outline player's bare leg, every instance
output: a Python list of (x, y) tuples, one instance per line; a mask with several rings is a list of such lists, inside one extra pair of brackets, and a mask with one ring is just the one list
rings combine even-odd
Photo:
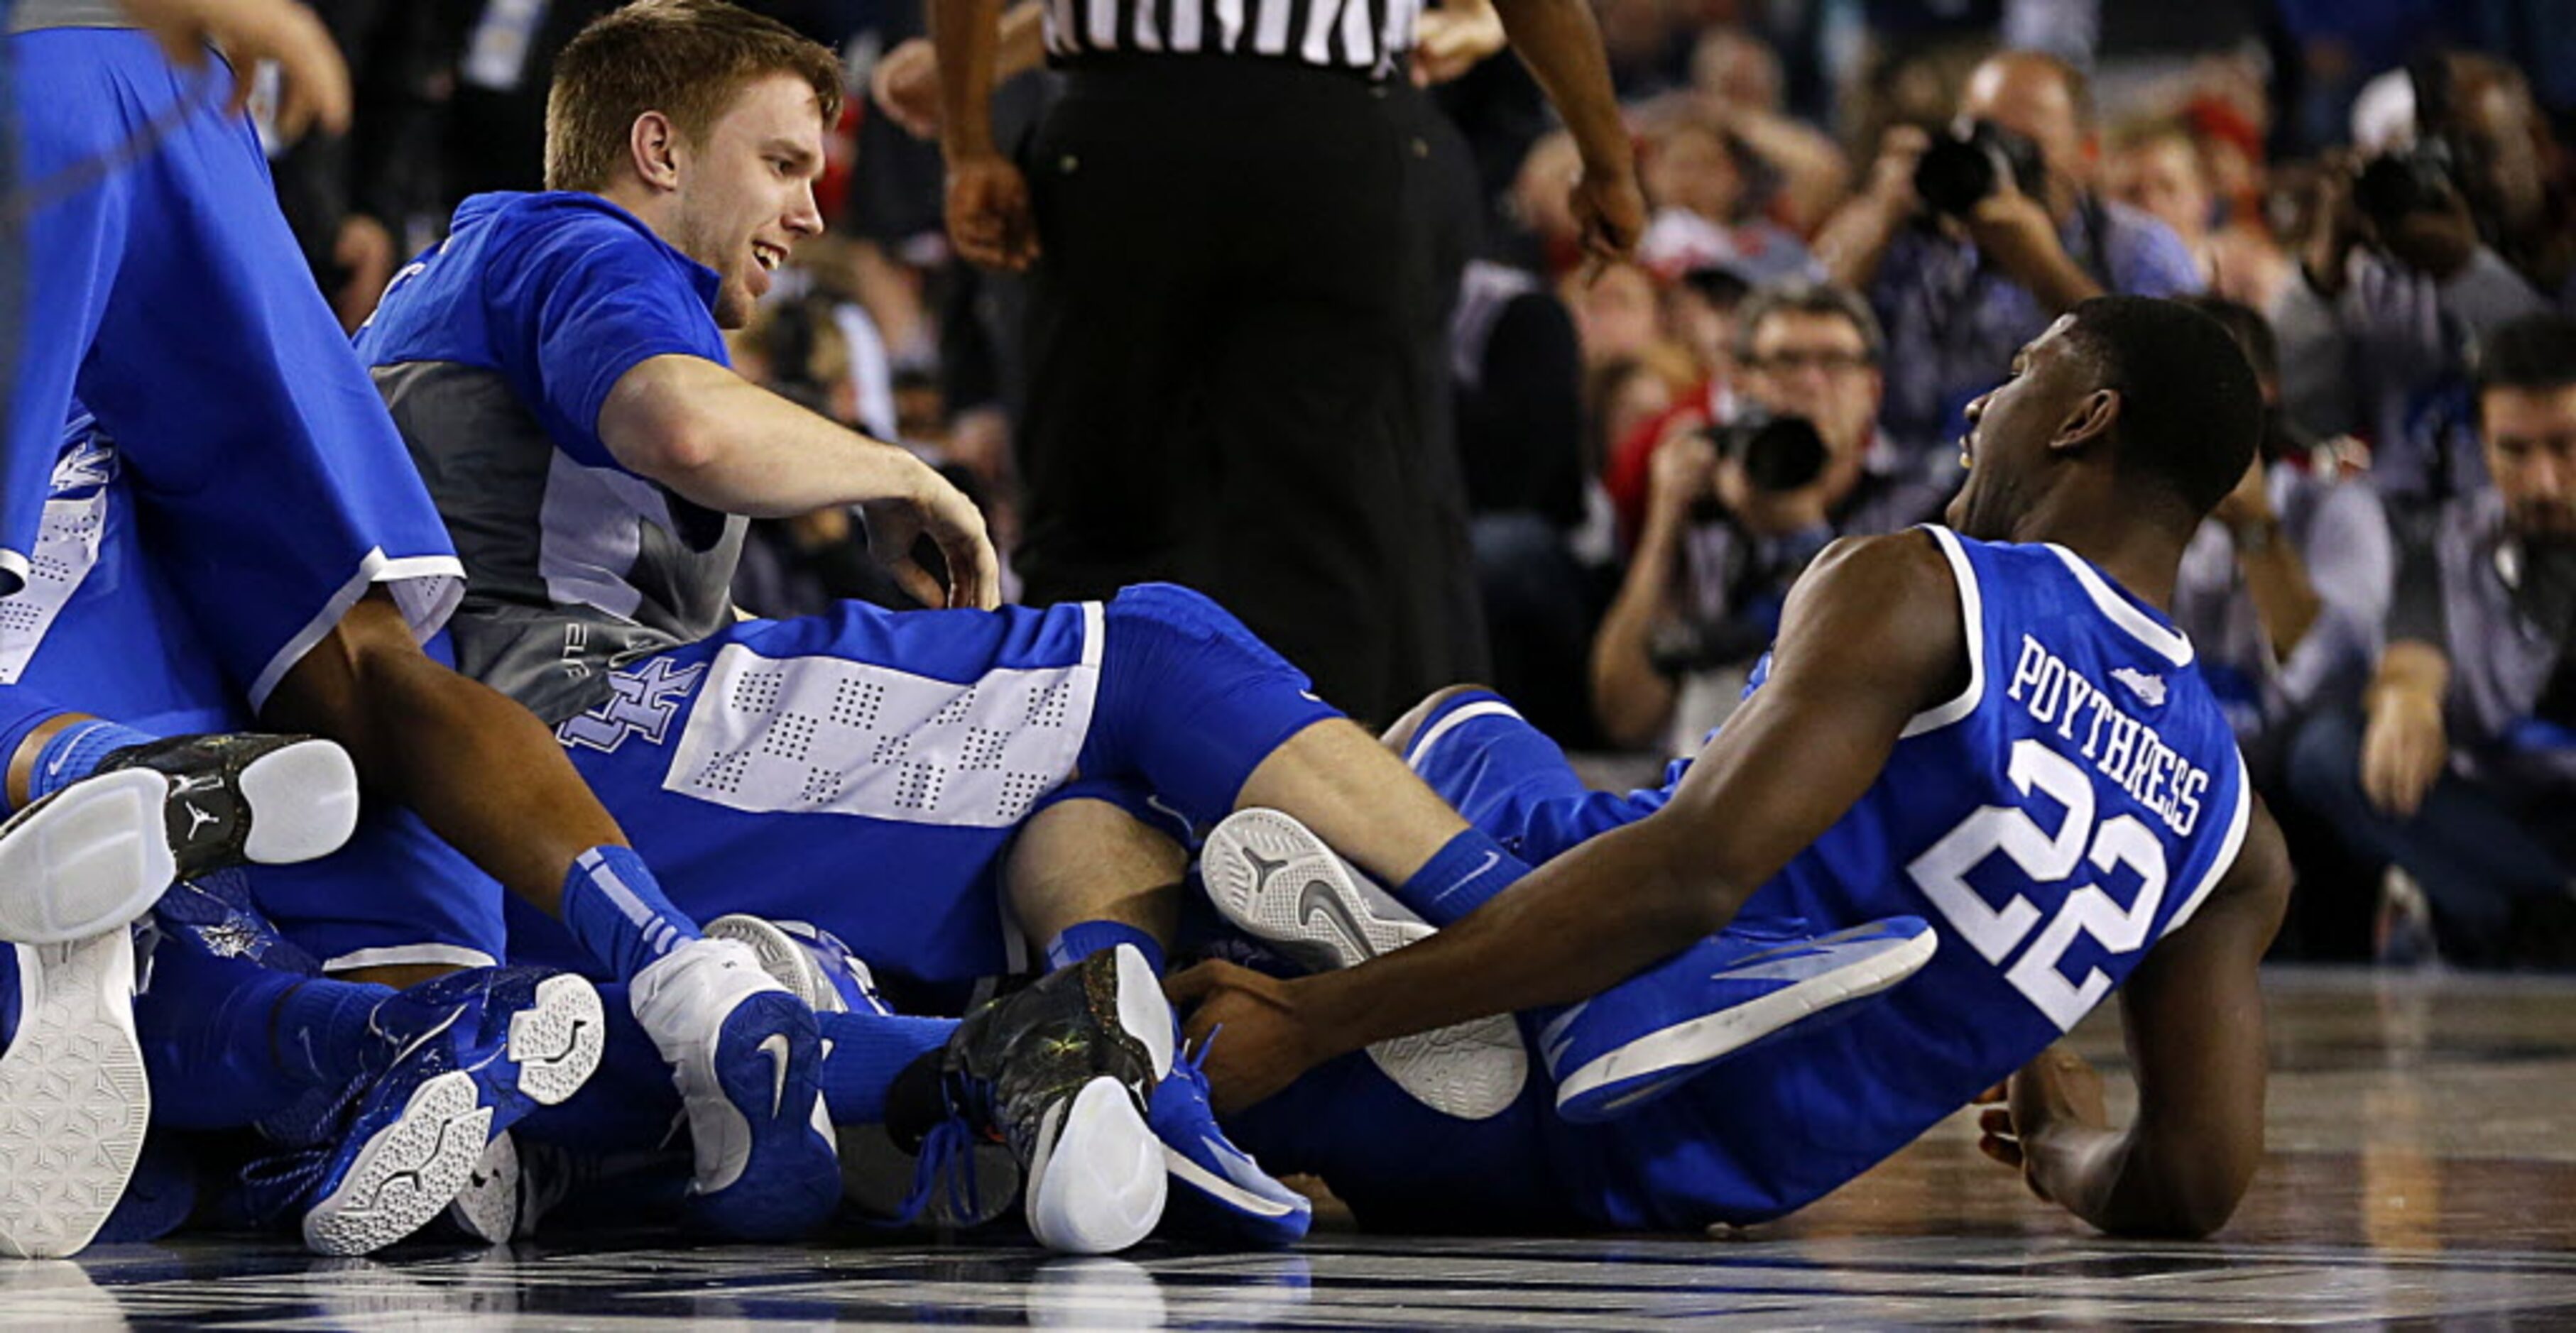
[(1032, 817), (1013, 842), (1005, 868), (1005, 884), (1014, 917), (1025, 935), (1042, 944), (1081, 922), (1112, 921), (1132, 927), (1168, 946), (1176, 926), (1188, 855), (1175, 843), (1108, 801), (1073, 799), (1052, 804)]
[(391, 600), (379, 591), (363, 599), (283, 677), (264, 711), (266, 722), (331, 737), (348, 749), (366, 786), (417, 811), (433, 830), (513, 894), (552, 915), (560, 915), (564, 881), (576, 858), (591, 848), (627, 842), (622, 831), (575, 771), (549, 729), (517, 702), (427, 657)]

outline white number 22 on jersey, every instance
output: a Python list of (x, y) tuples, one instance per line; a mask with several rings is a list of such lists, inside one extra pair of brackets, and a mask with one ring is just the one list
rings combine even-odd
[[(2080, 931), (2114, 954), (2143, 948), (2168, 878), (2163, 846), (2143, 822), (2125, 813), (2096, 825), (2093, 784), (2081, 767), (2032, 738), (2012, 745), (2007, 776), (2024, 795), (2036, 789), (2064, 806), (2064, 817), (2053, 834), (2043, 830), (2026, 809), (2010, 806), (1982, 806), (1911, 863), (1907, 872), (1950, 923), (1988, 962), (1998, 965), (2037, 927), (2039, 938), (2006, 973), (2007, 979), (2062, 1030), (2069, 1029), (2109, 991), (2110, 978), (2093, 967), (2079, 986), (2069, 981), (2058, 965)], [(2095, 882), (2069, 892), (2055, 917), (2039, 927), (2039, 910), (2017, 892), (1996, 909), (1967, 882), (1968, 873), (1999, 851), (2036, 885), (2054, 884), (2074, 876), (2085, 861), (2104, 875), (2124, 863), (2142, 880), (2132, 905), (2124, 910)]]

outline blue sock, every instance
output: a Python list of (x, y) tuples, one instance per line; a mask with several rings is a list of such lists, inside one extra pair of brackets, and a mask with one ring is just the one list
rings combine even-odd
[(1457, 834), (1394, 893), (1398, 900), (1438, 927), (1450, 926), (1527, 875), (1530, 869), (1480, 830), (1470, 827)]
[(1050, 970), (1059, 970), (1121, 943), (1136, 947), (1158, 977), (1166, 972), (1166, 957), (1161, 944), (1144, 930), (1126, 923), (1106, 920), (1080, 922), (1067, 928), (1046, 946), (1046, 954)]
[(849, 1013), (819, 1013), (820, 1030), (831, 1051), (821, 1066), (820, 1086), (831, 1120), (837, 1125), (881, 1124), (886, 1120), (888, 1092), (902, 1073), (926, 1054), (942, 1050), (959, 1023), (952, 1019)]
[(164, 1093), (155, 1099), (154, 1121), (183, 1129), (239, 1129), (281, 1110), (317, 1083), (355, 1075), (314, 1077), (311, 1060), (293, 1061), (279, 1023), (282, 1008), (297, 991), (313, 989), (302, 1012), (310, 1016), (338, 991), (369, 990), (368, 1010), (384, 990), (325, 981), (298, 971), (280, 970), (246, 957), (214, 953), (182, 933), (164, 934), (152, 951), (148, 988), (138, 996), (134, 1010), (149, 1080)]
[(29, 794), (31, 803), (91, 775), (102, 760), (112, 751), (152, 741), (155, 737), (115, 723), (94, 719), (71, 724), (53, 735), (41, 749), (30, 777)]
[[(0, 767), (12, 763), (32, 732), (69, 712), (23, 687), (0, 688)], [(0, 806), (6, 806), (5, 795), (0, 795)], [(4, 809), (0, 814), (15, 813), (14, 809)]]
[(288, 1074), (320, 1084), (353, 1081), (376, 1071), (365, 1054), (386, 1044), (372, 1032), (371, 1018), (378, 1003), (395, 993), (390, 986), (312, 979), (282, 995), (277, 1005), (273, 1030), (280, 1064)]
[(678, 945), (703, 937), (697, 924), (667, 900), (650, 871), (630, 848), (606, 844), (579, 855), (568, 873), (562, 895), (561, 920), (592, 958), (611, 969), (618, 979), (627, 980)]

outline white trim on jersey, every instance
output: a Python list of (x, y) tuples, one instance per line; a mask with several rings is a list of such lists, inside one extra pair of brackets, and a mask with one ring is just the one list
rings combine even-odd
[(2201, 879), (2193, 888), (2189, 896), (2170, 918), (2160, 938), (2169, 937), (2189, 921), (2234, 862), (2249, 828), (2252, 803), (2251, 785), (2240, 751), (2236, 755), (2237, 788), (2228, 830), (2217, 855)]
[(1080, 662), (1083, 667), (1095, 672), (1101, 668), (1105, 653), (1105, 604), (1097, 601), (1081, 603), (1083, 626), (1083, 639)]
[(380, 582), (392, 585), (396, 603), (416, 641), (425, 642), (443, 626), (461, 599), (466, 573), (460, 561), (453, 555), (426, 555), (388, 558), (379, 546), (360, 559), (358, 570), (272, 658), (255, 679), (249, 692), (249, 705), (256, 714), (285, 675), (336, 626), (370, 587)]
[(1416, 739), (1407, 758), (1408, 766), (1419, 772), (1422, 764), (1436, 745), (1455, 729), (1469, 721), (1479, 717), (1498, 716), (1520, 719), (1521, 715), (1505, 703), (1488, 699), (1466, 705), (1446, 714), (1427, 732)]
[(361, 949), (329, 959), (322, 964), (325, 974), (390, 966), (445, 965), (468, 968), (497, 966), (497, 960), (482, 951), (460, 946), (431, 943)]
[(2190, 665), (2195, 655), (2188, 637), (2157, 622), (2108, 585), (2101, 574), (2084, 559), (2064, 547), (2052, 543), (2045, 546), (2063, 562), (2102, 613), (2128, 634), (2178, 667)]
[(1985, 684), (1985, 669), (1981, 586), (1957, 534), (1946, 528), (1927, 524), (1923, 529), (1934, 537), (1951, 566), (1957, 584), (1970, 671), (1967, 685), (1959, 695), (1910, 719), (1899, 737), (1906, 740), (1951, 725), (1970, 716), (1981, 701)]

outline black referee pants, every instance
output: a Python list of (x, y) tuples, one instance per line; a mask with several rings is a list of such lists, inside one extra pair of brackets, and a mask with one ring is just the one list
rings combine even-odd
[(1362, 719), (1385, 720), (1473, 665), (1483, 645), (1458, 642), (1475, 615), (1452, 604), (1472, 583), (1453, 467), (1422, 438), (1428, 388), (1421, 347), (1426, 255), (1408, 211), (1407, 187), (1419, 184), (1414, 141), (1380, 89), (1335, 73), (1247, 59), (1143, 59), (1078, 73), (1024, 150), (1043, 252), (1031, 279), (1027, 327), (1030, 386), (1020, 454), (1028, 501), (1018, 567), (1032, 603), (1103, 597), (1129, 582), (1171, 579), (1210, 594), (1311, 675), (1322, 697)]

